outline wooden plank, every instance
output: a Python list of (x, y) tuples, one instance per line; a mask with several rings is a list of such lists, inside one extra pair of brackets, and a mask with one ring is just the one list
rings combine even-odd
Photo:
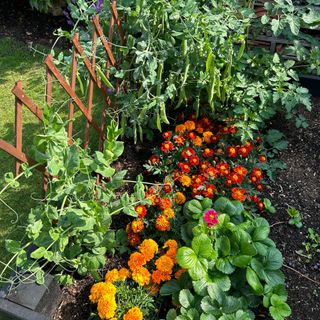
[(45, 58), (45, 63), (56, 78), (59, 82), (60, 84), (70, 97), (75, 103), (79, 108), (83, 114), (90, 123), (95, 130), (100, 133), (100, 127), (88, 112), (85, 106), (77, 95), (72, 89), (58, 70), (54, 64), (52, 59), (52, 55), (48, 55), (46, 59)]
[[(16, 150), (20, 153), (22, 153), (22, 109), (23, 105), (21, 101), (17, 96), (15, 99), (15, 144)], [(16, 160), (15, 165), (15, 176), (19, 175), (21, 166), (21, 162), (20, 160)], [(16, 82), (16, 87), (22, 90), (22, 81), (20, 80)]]
[(122, 27), (121, 21), (116, 7), (116, 0), (113, 0), (112, 3), (111, 7), (112, 13), (114, 17), (116, 23), (118, 27), (120, 35), (120, 39), (121, 45), (124, 45), (125, 43), (125, 35), (124, 31)]

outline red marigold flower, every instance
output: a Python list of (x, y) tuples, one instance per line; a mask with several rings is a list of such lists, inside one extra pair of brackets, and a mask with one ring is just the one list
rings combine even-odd
[(175, 181), (179, 179), (180, 177), (180, 172), (178, 170), (174, 170), (172, 176), (173, 180)]
[(133, 232), (136, 233), (141, 233), (144, 229), (144, 223), (142, 219), (140, 218), (136, 218), (136, 219), (132, 221), (131, 226)]
[(205, 148), (202, 153), (203, 156), (206, 157), (212, 157), (214, 154), (214, 150), (210, 148)]
[(188, 132), (190, 133), (186, 133), (188, 134), (186, 135), (189, 139), (193, 140), (196, 139), (197, 135), (193, 132)]
[(160, 159), (157, 155), (153, 155), (149, 158), (149, 160), (153, 166), (154, 165), (157, 163), (159, 163)]
[(200, 161), (198, 156), (190, 156), (189, 159), (189, 163), (194, 166), (200, 165), (199, 164)]
[(185, 159), (189, 158), (191, 156), (195, 155), (195, 150), (189, 147), (187, 147), (181, 154), (181, 156)]
[(229, 134), (229, 128), (227, 127), (222, 127), (220, 130), (222, 134)]
[(258, 143), (261, 143), (262, 141), (261, 135), (260, 137), (259, 135), (256, 139), (257, 144)]
[(165, 153), (167, 153), (173, 149), (174, 147), (174, 146), (171, 141), (166, 141), (164, 142), (163, 142), (160, 149)]
[(246, 157), (249, 153), (249, 149), (245, 146), (242, 146), (238, 148), (238, 152), (242, 157)]
[(137, 233), (135, 233), (131, 232), (133, 233), (128, 233), (128, 240), (129, 244), (133, 247), (136, 247), (141, 241), (140, 235)]
[(261, 184), (257, 184), (259, 185), (256, 185), (256, 189), (259, 191), (263, 191), (263, 186)]
[(242, 166), (238, 166), (233, 169), (235, 173), (236, 172), (239, 175), (243, 177), (245, 177), (247, 175), (248, 171), (245, 167)]
[(228, 177), (227, 177), (225, 182), (226, 186), (230, 187), (233, 183), (229, 175)]
[(219, 170), (213, 167), (209, 167), (207, 170), (207, 173), (210, 177), (215, 178), (218, 176), (219, 172)]
[(162, 198), (160, 202), (160, 209), (164, 210), (172, 207), (172, 202), (170, 198)]
[(162, 189), (165, 193), (170, 193), (172, 191), (172, 187), (171, 184), (168, 183), (164, 185)]
[(162, 135), (164, 139), (169, 140), (170, 139), (172, 135), (172, 131), (166, 131), (168, 132), (164, 132)]
[(191, 170), (190, 165), (186, 162), (181, 162), (183, 163), (179, 163), (178, 165), (181, 171), (185, 173), (189, 173)]
[(265, 155), (259, 155), (258, 157), (260, 162), (262, 163), (266, 162), (267, 159)]
[(179, 146), (183, 145), (185, 141), (185, 138), (183, 136), (179, 135), (177, 137), (176, 135), (173, 139), (175, 144)]
[(143, 205), (139, 205), (135, 207), (135, 210), (138, 215), (139, 218), (144, 218), (146, 215), (146, 211), (147, 213), (146, 207)]
[(206, 185), (205, 191), (204, 189), (203, 191), (203, 195), (208, 198), (212, 199), (213, 198), (216, 191), (216, 187), (214, 185), (210, 184)]
[(250, 151), (248, 152), (252, 151), (253, 147), (253, 143), (248, 141), (245, 143), (245, 147)]
[(226, 176), (230, 173), (229, 169), (229, 165), (228, 164), (224, 162), (219, 162), (221, 163), (217, 164), (217, 168), (222, 176)]
[(241, 202), (245, 201), (246, 197), (245, 192), (246, 194), (246, 190), (244, 189), (236, 188), (232, 188), (232, 192), (231, 196), (232, 198)]
[(204, 220), (207, 224), (209, 228), (210, 228), (215, 225), (218, 224), (218, 218), (217, 220), (218, 213), (213, 209), (209, 209), (204, 215)]
[(237, 150), (235, 146), (228, 146), (227, 149), (227, 155), (230, 157), (236, 157), (237, 155)]
[(263, 179), (262, 178), (263, 176), (262, 171), (261, 169), (254, 167), (252, 172), (252, 176), (257, 178), (257, 180)]
[(237, 132), (237, 128), (233, 125), (232, 124), (229, 128), (229, 133), (231, 134), (235, 134)]
[(238, 175), (238, 174), (234, 172), (230, 174), (229, 177), (231, 180), (233, 184), (241, 184), (243, 180), (242, 176)]
[(218, 143), (219, 139), (220, 141), (220, 136), (218, 135), (213, 135), (211, 138), (212, 143)]
[(194, 175), (196, 176), (192, 176), (192, 186), (194, 187), (198, 187), (202, 185), (202, 183), (203, 185), (205, 181), (205, 177), (201, 175)]

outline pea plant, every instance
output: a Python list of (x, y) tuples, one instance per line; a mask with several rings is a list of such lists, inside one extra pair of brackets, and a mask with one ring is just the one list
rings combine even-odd
[[(102, 267), (106, 261), (106, 253), (113, 254), (115, 245), (115, 232), (111, 227), (113, 216), (121, 213), (136, 216), (134, 206), (140, 203), (145, 204), (149, 201), (144, 198), (144, 186), (139, 176), (132, 194), (123, 193), (118, 197), (115, 191), (122, 185), (127, 170), (117, 172), (111, 165), (122, 153), (124, 149), (124, 143), (116, 140), (122, 132), (113, 120), (108, 127), (103, 152), (96, 151), (92, 157), (87, 151), (81, 148), (79, 142), (69, 145), (64, 123), (58, 115), (46, 107), (43, 132), (35, 138), (34, 158), (41, 164), (45, 165), (50, 177), (47, 192), (43, 201), (29, 213), (26, 229), (26, 238), (23, 242), (11, 240), (6, 240), (6, 249), (14, 255), (10, 262), (15, 261), (16, 267), (20, 269), (20, 273), (28, 273), (35, 274), (38, 283), (44, 283), (44, 273), (53, 267), (61, 283), (69, 283), (72, 279), (71, 275), (76, 272), (82, 276), (90, 272), (97, 277), (96, 270)], [(2, 272), (0, 278), (4, 275), (6, 269), (11, 268), (8, 264)]]

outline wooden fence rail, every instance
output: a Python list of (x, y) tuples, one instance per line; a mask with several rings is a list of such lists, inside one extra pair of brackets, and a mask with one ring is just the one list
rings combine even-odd
[[(92, 128), (99, 134), (99, 150), (102, 150), (105, 137), (104, 133), (106, 117), (106, 108), (112, 108), (112, 102), (108, 93), (106, 85), (100, 80), (96, 72), (96, 51), (98, 40), (100, 40), (106, 54), (106, 70), (103, 72), (108, 80), (110, 75), (108, 71), (110, 66), (117, 67), (117, 62), (112, 50), (111, 44), (115, 30), (114, 26), (117, 26), (119, 33), (121, 46), (125, 44), (125, 35), (122, 27), (120, 18), (116, 8), (116, 1), (112, 0), (111, 9), (112, 14), (110, 19), (108, 37), (104, 35), (102, 27), (99, 20), (99, 16), (94, 16), (93, 20), (92, 49), (92, 55), (91, 59), (86, 55), (80, 43), (78, 33), (75, 34), (72, 39), (73, 50), (70, 82), (66, 80), (54, 63), (53, 55), (49, 54), (45, 59), (46, 71), (46, 97), (45, 101), (48, 106), (52, 105), (53, 95), (53, 82), (55, 78), (62, 88), (68, 95), (70, 99), (68, 114), (68, 126), (67, 130), (69, 143), (73, 144), (73, 119), (76, 106), (81, 111), (86, 121), (84, 132), (84, 148), (88, 148), (90, 139), (90, 128)], [(12, 90), (12, 92), (15, 97), (15, 146), (0, 138), (0, 148), (15, 158), (15, 174), (18, 175), (21, 170), (21, 164), (26, 163), (30, 165), (36, 164), (36, 161), (23, 152), (23, 106), (27, 107), (42, 123), (43, 119), (43, 114), (41, 110), (24, 91), (22, 81), (18, 80)], [(79, 56), (82, 59), (84, 66), (88, 72), (89, 78), (87, 101), (83, 102), (76, 92), (78, 60)], [(102, 108), (99, 114), (100, 121), (94, 118), (92, 112), (94, 87), (101, 91), (103, 99)], [(44, 174), (43, 187), (46, 191), (48, 174), (43, 166), (35, 167)]]

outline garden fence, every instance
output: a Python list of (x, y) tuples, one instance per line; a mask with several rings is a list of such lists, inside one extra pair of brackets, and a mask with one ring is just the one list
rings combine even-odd
[[(89, 131), (91, 127), (96, 131), (99, 137), (99, 150), (101, 151), (103, 147), (105, 126), (106, 108), (112, 108), (112, 102), (108, 93), (106, 85), (100, 80), (96, 72), (96, 58), (95, 56), (98, 38), (101, 41), (107, 57), (106, 70), (104, 74), (108, 80), (110, 75), (108, 71), (111, 66), (116, 67), (117, 62), (112, 50), (112, 40), (117, 26), (122, 46), (125, 42), (125, 37), (121, 22), (116, 6), (116, 1), (113, 0), (111, 4), (111, 15), (109, 27), (108, 36), (105, 36), (98, 16), (93, 17), (92, 52), (92, 56), (90, 60), (86, 54), (79, 41), (79, 33), (74, 34), (72, 40), (73, 50), (70, 82), (68, 82), (58, 69), (54, 62), (53, 56), (50, 54), (45, 58), (46, 72), (46, 86), (45, 101), (48, 106), (52, 105), (53, 94), (52, 90), (54, 77), (70, 98), (68, 114), (68, 126), (67, 130), (69, 142), (72, 145), (73, 127), (73, 119), (76, 106), (80, 110), (85, 119), (86, 123), (84, 133), (84, 148), (88, 148), (90, 139)], [(31, 165), (37, 164), (34, 160), (23, 151), (23, 115), (22, 110), (24, 106), (28, 108), (39, 121), (43, 121), (43, 114), (40, 107), (36, 105), (32, 99), (24, 92), (22, 81), (18, 80), (12, 90), (12, 92), (15, 97), (15, 144), (13, 145), (4, 140), (0, 139), (0, 148), (15, 158), (15, 175), (20, 174), (22, 162)], [(85, 67), (89, 74), (89, 81), (87, 99), (85, 104), (76, 93), (78, 59), (81, 58)], [(99, 115), (100, 121), (94, 118), (92, 112), (94, 87), (98, 88), (102, 94), (103, 100), (102, 110)], [(39, 166), (35, 167), (43, 173), (43, 188), (45, 191), (47, 187), (48, 175), (44, 166)], [(119, 81), (117, 84), (117, 92), (119, 89)]]

